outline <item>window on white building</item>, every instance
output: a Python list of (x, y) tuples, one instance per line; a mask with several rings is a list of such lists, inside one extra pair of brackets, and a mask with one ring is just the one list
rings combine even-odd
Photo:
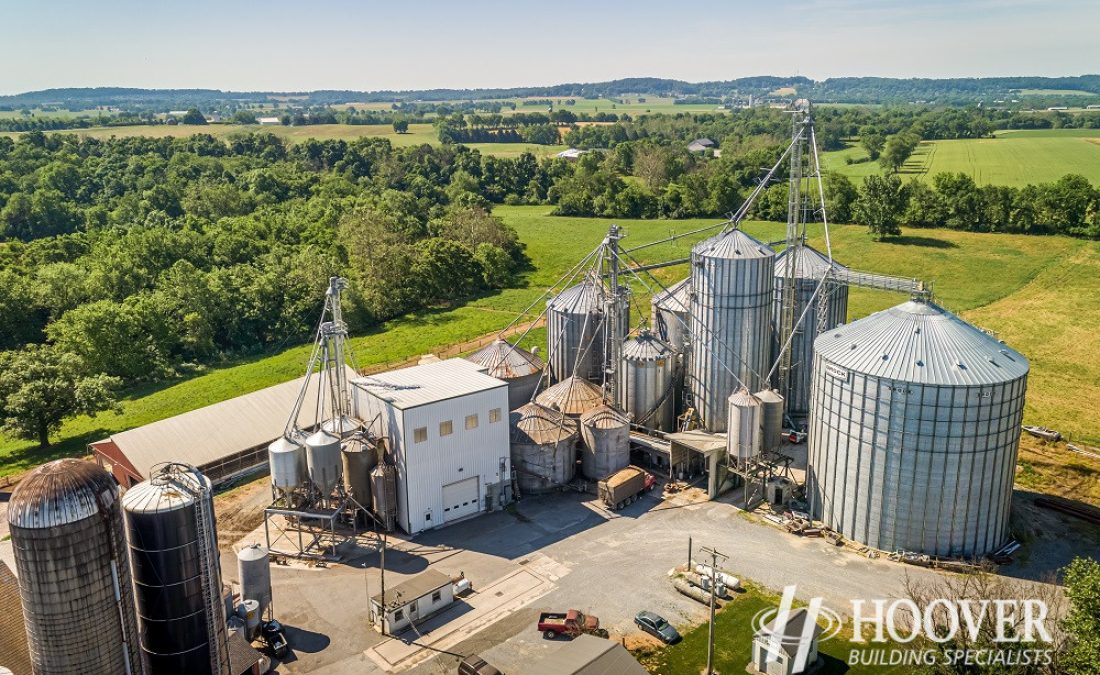
[(425, 442), (427, 439), (427, 427), (421, 427), (414, 430), (414, 442), (417, 443)]
[(432, 593), (431, 602), (433, 603), (437, 603), (441, 601), (441, 591), (436, 591)]
[(489, 411), (489, 423), (495, 423), (501, 420), (501, 408), (494, 408)]
[(476, 429), (478, 426), (478, 415), (476, 414), (465, 416), (465, 428), (468, 430)]
[(441, 437), (451, 435), (453, 432), (453, 423), (451, 420), (447, 420), (439, 423), (439, 434)]
[(399, 621), (403, 620), (404, 617), (403, 610), (400, 609), (395, 611), (394, 616), (394, 621)]

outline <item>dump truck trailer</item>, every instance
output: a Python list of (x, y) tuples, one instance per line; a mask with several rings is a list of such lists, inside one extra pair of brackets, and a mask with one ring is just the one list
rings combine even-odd
[(616, 510), (636, 501), (645, 492), (654, 488), (657, 482), (653, 475), (636, 466), (629, 466), (597, 482), (598, 484), (598, 496), (609, 509)]

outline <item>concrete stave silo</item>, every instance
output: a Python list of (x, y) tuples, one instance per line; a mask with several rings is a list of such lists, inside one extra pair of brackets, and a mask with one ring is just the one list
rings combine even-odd
[(229, 672), (228, 637), (220, 569), (220, 560), (210, 481), (195, 468), (181, 464), (167, 464), (155, 468), (149, 479), (130, 488), (123, 497), (122, 504), (128, 539), (142, 651), (150, 672), (167, 675), (224, 674)]
[(639, 335), (625, 342), (621, 351), (622, 364), (620, 370), (622, 380), (619, 388), (621, 408), (631, 415), (635, 424), (664, 431), (675, 431), (675, 406), (678, 395), (678, 374), (676, 366), (676, 356), (671, 347), (649, 331), (642, 331)]
[(604, 405), (584, 413), (579, 419), (579, 427), (584, 444), (581, 454), (581, 469), (585, 477), (591, 480), (600, 480), (630, 464), (630, 419), (622, 413)]
[(763, 389), (771, 357), (774, 250), (737, 228), (701, 242), (692, 249), (690, 338), (691, 342), (689, 371), (686, 384), (694, 407), (707, 431), (720, 432), (727, 430), (728, 397), (743, 385), (751, 391)]
[[(784, 249), (776, 256), (774, 276), (774, 305), (773, 318), (776, 340), (773, 344), (772, 361), (779, 357), (779, 336), (783, 335), (783, 290), (791, 273), (795, 289), (793, 315), (795, 322), (810, 305), (804, 319), (798, 326), (790, 345), (791, 364), (787, 392), (779, 392), (786, 397), (786, 413), (796, 420), (804, 420), (809, 412), (812, 379), (813, 343), (821, 326), (826, 332), (845, 322), (847, 317), (848, 285), (829, 281), (816, 299), (814, 294), (820, 281), (830, 269), (828, 257), (808, 245), (803, 244), (795, 247), (793, 254)], [(821, 293), (826, 295), (824, 321), (821, 315)], [(832, 270), (840, 271), (848, 269), (833, 260)], [(788, 269), (788, 262), (794, 260), (793, 269)]]
[(465, 358), (470, 361), (485, 367), (488, 375), (506, 381), (509, 387), (509, 408), (514, 409), (532, 401), (542, 378), (545, 365), (539, 357), (502, 339), (498, 339)]
[(577, 422), (560, 412), (536, 403), (529, 403), (512, 412), (510, 416), (510, 449), (512, 466), (516, 473), (518, 486), (521, 494), (536, 494), (550, 491), (569, 483), (574, 477), (576, 468)]
[(1012, 490), (1029, 364), (1024, 356), (933, 303), (913, 300), (825, 333), (815, 340), (814, 384), (809, 423), (809, 465), (806, 488), (813, 515), (847, 537), (882, 550), (907, 550), (942, 556), (973, 557), (1002, 546), (1008, 534)]
[(143, 667), (118, 487), (111, 475), (94, 463), (73, 459), (63, 459), (41, 465), (25, 477), (15, 489), (8, 506), (8, 518), (33, 671), (42, 675), (143, 673)]

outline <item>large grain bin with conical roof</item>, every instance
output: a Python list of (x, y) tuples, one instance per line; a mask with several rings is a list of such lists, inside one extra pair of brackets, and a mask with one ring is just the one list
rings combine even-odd
[(553, 490), (570, 482), (575, 474), (577, 435), (577, 422), (560, 412), (535, 403), (529, 403), (510, 413), (510, 449), (512, 466), (517, 475), (517, 480), (521, 494), (537, 494)]
[(1002, 546), (1008, 535), (1011, 498), (1029, 365), (1026, 358), (988, 334), (933, 303), (913, 300), (821, 334), (815, 342), (813, 393), (809, 421), (809, 462), (807, 493), (813, 515), (851, 539), (885, 551), (902, 549), (944, 556), (976, 557)]
[(651, 324), (655, 334), (677, 352), (683, 353), (687, 344), (687, 337), (690, 315), (691, 278), (688, 277), (662, 291), (655, 292), (651, 301)]
[[(848, 288), (846, 284), (830, 282), (814, 297), (818, 285), (829, 270), (842, 271), (847, 269), (834, 261), (830, 264), (828, 257), (810, 246), (802, 244), (789, 251), (785, 249), (776, 256), (774, 277), (775, 295), (773, 317), (776, 336), (784, 335), (783, 289), (790, 280), (794, 287), (794, 305), (792, 314), (796, 322), (805, 310), (805, 317), (798, 325), (790, 344), (791, 368), (786, 392), (779, 392), (785, 396), (787, 414), (797, 419), (804, 419), (809, 411), (813, 357), (813, 344), (820, 327), (828, 331), (845, 322), (847, 316)], [(773, 344), (773, 362), (779, 355), (778, 337)], [(826, 298), (823, 307), (821, 295)]]
[(724, 432), (727, 427), (728, 397), (743, 385), (751, 391), (761, 390), (770, 365), (772, 326), (773, 282), (775, 253), (769, 246), (736, 228), (696, 244), (692, 250), (690, 335), (691, 339), (690, 369), (687, 386), (694, 407), (707, 431)]
[(547, 356), (553, 381), (559, 382), (575, 374), (587, 379), (600, 379), (605, 338), (604, 324), (606, 295), (603, 284), (597, 276), (589, 276), (581, 283), (566, 289), (547, 302), (547, 335), (548, 345)]
[(601, 388), (579, 377), (574, 376), (566, 379), (545, 390), (537, 396), (536, 402), (545, 407), (561, 412), (574, 419), (578, 419), (583, 414), (604, 404), (603, 392)]
[(676, 364), (676, 355), (670, 346), (648, 331), (642, 331), (639, 335), (626, 341), (621, 350), (621, 381), (619, 389), (621, 408), (631, 416), (635, 424), (663, 431), (673, 431), (675, 424), (675, 405), (678, 394)]
[(515, 409), (532, 401), (543, 376), (544, 363), (539, 357), (502, 339), (498, 339), (465, 358), (486, 368), (487, 374), (508, 383), (509, 409)]
[(7, 513), (33, 672), (44, 675), (143, 673), (131, 575), (118, 487), (111, 475), (94, 463), (73, 459), (62, 459), (39, 466), (22, 480), (12, 494)]
[(579, 425), (584, 444), (581, 455), (581, 469), (585, 477), (594, 480), (600, 480), (630, 464), (630, 419), (622, 413), (608, 406), (604, 405), (584, 413), (580, 418)]

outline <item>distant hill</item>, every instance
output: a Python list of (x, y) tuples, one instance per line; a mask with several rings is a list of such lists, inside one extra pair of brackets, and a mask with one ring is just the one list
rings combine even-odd
[(131, 110), (158, 110), (183, 109), (194, 106), (205, 108), (246, 103), (289, 102), (304, 106), (320, 106), (349, 102), (443, 101), (531, 97), (616, 97), (628, 94), (638, 94), (668, 97), (690, 97), (765, 96), (779, 89), (793, 88), (799, 97), (808, 97), (817, 102), (879, 104), (920, 102), (943, 104), (955, 104), (1007, 98), (1022, 90), (1058, 91), (1061, 97), (1100, 95), (1100, 74), (1069, 77), (1014, 77), (937, 79), (923, 78), (901, 79), (870, 77), (848, 77), (814, 81), (805, 77), (760, 76), (698, 83), (658, 78), (630, 78), (594, 83), (568, 83), (550, 86), (470, 89), (388, 90), (381, 91), (323, 90), (303, 92), (240, 92), (211, 89), (150, 89), (111, 87), (50, 89), (0, 97), (0, 107), (10, 109), (29, 107), (55, 106), (74, 110), (108, 106)]

